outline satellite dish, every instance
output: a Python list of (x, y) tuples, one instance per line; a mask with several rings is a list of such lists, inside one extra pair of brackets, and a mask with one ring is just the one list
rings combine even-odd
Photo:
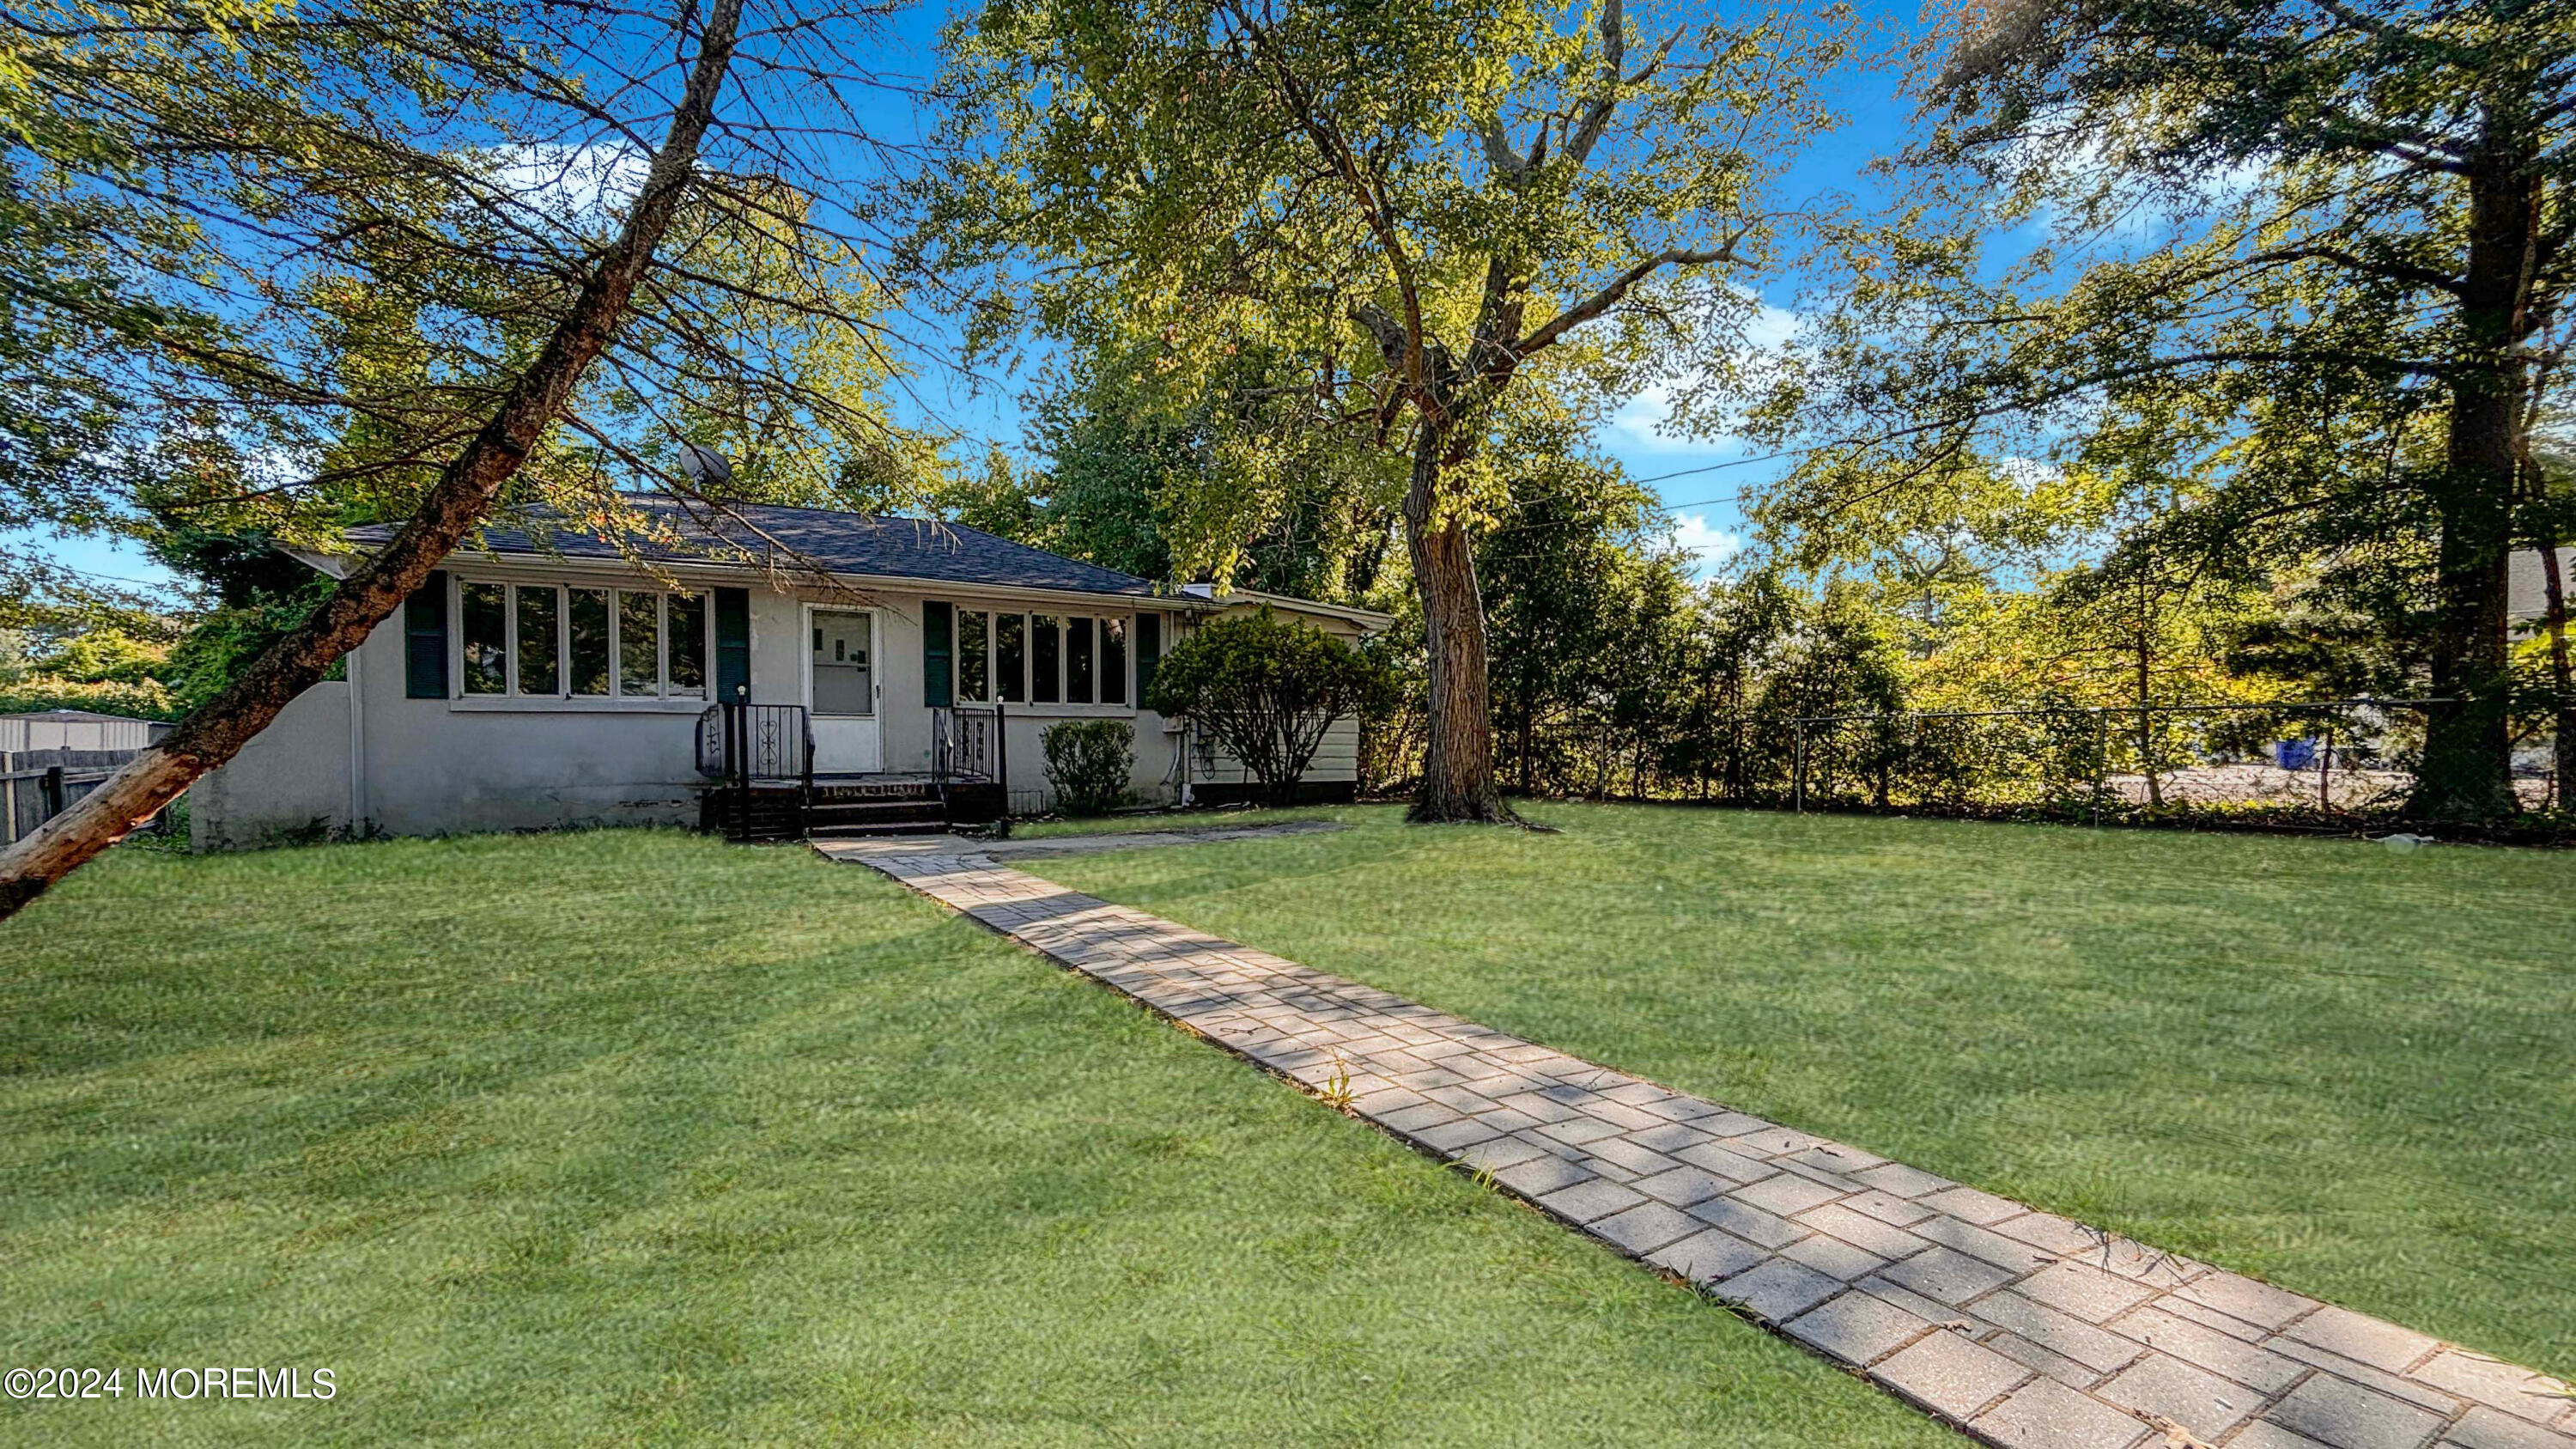
[(724, 457), (713, 449), (694, 443), (685, 443), (681, 446), (679, 461), (682, 472), (694, 483), (703, 488), (724, 486), (732, 480), (732, 469)]

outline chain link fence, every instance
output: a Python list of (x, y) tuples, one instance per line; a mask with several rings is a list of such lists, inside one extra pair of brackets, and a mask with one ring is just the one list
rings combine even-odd
[[(1508, 785), (1536, 795), (1706, 802), (1798, 810), (1862, 810), (1995, 818), (2198, 823), (2348, 830), (2399, 820), (2415, 785), (2427, 710), (2443, 701), (2369, 698), (2287, 702), (1825, 714), (1763, 713), (1706, 716), (1681, 728), (1624, 729), (1611, 713), (1573, 713), (1496, 737), (1499, 772)], [(2512, 787), (2526, 815), (2519, 829), (2551, 839), (2576, 838), (2552, 764), (2552, 743), (2546, 735), (2517, 743)]]

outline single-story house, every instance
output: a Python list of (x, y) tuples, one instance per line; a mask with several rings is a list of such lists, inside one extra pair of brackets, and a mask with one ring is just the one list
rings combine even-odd
[[(1207, 618), (1264, 605), (1354, 641), (1390, 625), (1389, 615), (1269, 595), (1176, 590), (957, 524), (768, 505), (733, 505), (730, 517), (640, 500), (648, 540), (627, 551), (581, 530), (488, 529), (347, 657), (346, 678), (313, 686), (234, 759), (192, 790), (192, 833), (201, 847), (330, 834), (425, 834), (597, 824), (716, 824), (722, 804), (800, 791), (814, 828), (939, 824), (1045, 807), (1043, 730), (1064, 719), (1132, 721), (1138, 798), (1216, 802), (1250, 793), (1240, 764), (1139, 704), (1162, 651)], [(1310, 796), (1347, 799), (1356, 785), (1357, 721), (1341, 720), (1307, 776)], [(351, 529), (346, 552), (302, 556), (335, 576), (393, 530)]]
[(54, 709), (41, 711), (0, 714), (0, 752), (141, 750), (171, 728), (167, 723), (77, 709)]
[[(2542, 557), (2538, 549), (2520, 549), (2510, 555), (2508, 569), (2508, 619), (2518, 632), (2538, 633), (2546, 616), (2546, 588)], [(2576, 547), (2562, 547), (2557, 551), (2562, 592), (2576, 595)]]

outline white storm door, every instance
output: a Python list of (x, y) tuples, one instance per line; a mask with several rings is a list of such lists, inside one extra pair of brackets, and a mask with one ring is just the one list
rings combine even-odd
[(880, 651), (882, 631), (876, 611), (831, 609), (808, 605), (806, 612), (809, 652), (806, 679), (817, 774), (876, 773), (882, 768), (879, 702), (881, 691)]

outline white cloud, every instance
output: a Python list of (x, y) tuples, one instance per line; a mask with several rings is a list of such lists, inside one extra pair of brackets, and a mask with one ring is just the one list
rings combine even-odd
[(1672, 536), (1678, 550), (1697, 559), (1693, 573), (1704, 573), (1739, 552), (1744, 542), (1738, 533), (1714, 528), (1703, 514), (1684, 514), (1677, 517)]
[(1632, 451), (1650, 454), (1694, 454), (1727, 447), (1723, 441), (1699, 439), (1677, 431), (1672, 424), (1673, 385), (1667, 383), (1657, 383), (1621, 405), (1608, 422), (1613, 441)]
[(1727, 458), (1745, 455), (1751, 451), (1745, 439), (1730, 433), (1702, 434), (1674, 421), (1672, 401), (1674, 386), (1660, 382), (1624, 402), (1608, 421), (1608, 442), (1613, 448), (1630, 455), (1687, 456), (1698, 458)]
[(2064, 474), (2062, 467), (2045, 460), (2016, 455), (2006, 455), (1995, 460), (1995, 470), (2019, 487), (2026, 494), (2032, 494), (2042, 487), (2062, 481)]
[(618, 145), (516, 145), (490, 152), (494, 181), (515, 195), (516, 201), (539, 214), (583, 224), (614, 218), (640, 192), (649, 172), (649, 157), (634, 148)]
[(1794, 337), (1800, 318), (1797, 312), (1761, 301), (1745, 326), (1744, 339), (1752, 347), (1768, 349), (1782, 346)]
[[(1610, 418), (1608, 428), (1613, 444), (1635, 453), (1661, 455), (1739, 455), (1748, 451), (1743, 439), (1728, 434), (1701, 435), (1675, 423), (1673, 405), (1680, 383), (1661, 380), (1625, 401)], [(1749, 348), (1767, 350), (1782, 347), (1793, 338), (1801, 318), (1797, 312), (1765, 302), (1745, 288), (1730, 286), (1727, 290), (1746, 307), (1742, 319), (1742, 341)]]

